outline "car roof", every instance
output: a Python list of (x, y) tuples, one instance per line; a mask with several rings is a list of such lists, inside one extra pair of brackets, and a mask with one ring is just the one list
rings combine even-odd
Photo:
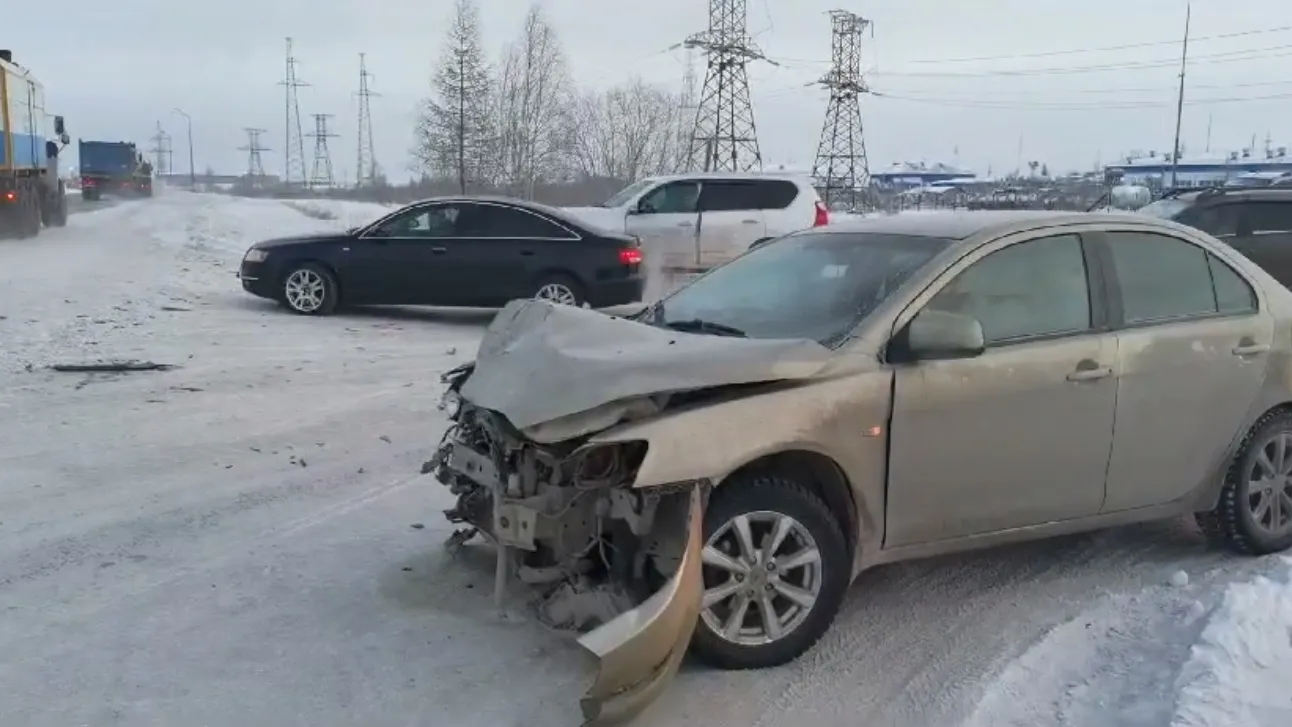
[[(1006, 233), (1054, 225), (1075, 224), (1096, 224), (1102, 222), (1126, 222), (1129, 215), (1116, 213), (1096, 213), (1030, 210), (983, 210), (977, 211), (918, 212), (868, 217), (854, 220), (842, 220), (829, 225), (825, 231), (870, 233), (965, 239), (981, 233)], [(1160, 222), (1154, 218), (1134, 216), (1133, 221), (1139, 224)]]
[(701, 171), (697, 172), (661, 175), (654, 175), (646, 179), (656, 182), (663, 182), (694, 179), (747, 180), (768, 180), (789, 181), (802, 186), (812, 186), (810, 176), (805, 174), (789, 172), (734, 172), (712, 171)]
[(549, 216), (562, 223), (583, 230), (600, 234), (614, 234), (612, 231), (591, 226), (588, 221), (572, 215), (559, 208), (527, 200), (499, 195), (450, 195), (420, 200), (414, 204), (465, 202), (474, 202), (489, 203), (515, 207)]
[(1176, 199), (1192, 203), (1193, 202), (1219, 200), (1260, 200), (1265, 199), (1292, 200), (1292, 187), (1282, 186), (1269, 186), (1267, 187), (1219, 187), (1181, 193), (1175, 196)]

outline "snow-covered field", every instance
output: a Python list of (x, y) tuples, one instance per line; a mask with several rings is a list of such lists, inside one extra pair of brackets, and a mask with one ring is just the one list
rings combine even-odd
[[(566, 727), (576, 723), (582, 661), (567, 639), (524, 619), (522, 603), (501, 618), (490, 609), (491, 559), (479, 546), (451, 558), (443, 552), (445, 492), (417, 470), (441, 431), (438, 373), (471, 356), (489, 312), (399, 309), (306, 320), (241, 293), (233, 273), (244, 247), (258, 238), (358, 224), (385, 212), (377, 205), (309, 203), (310, 207), (209, 195), (173, 194), (82, 213), (34, 241), (0, 243), (0, 642), (0, 725), (223, 725)], [(1060, 725), (1067, 727), (1288, 727), (1292, 716), (1292, 567), (1282, 558), (1239, 559), (1209, 550), (1188, 523), (1162, 523), (878, 569), (863, 576), (823, 644), (795, 664), (763, 672), (723, 673), (689, 665), (641, 725), (965, 727)], [(48, 365), (134, 358), (175, 366), (172, 370), (118, 374), (58, 373)]]

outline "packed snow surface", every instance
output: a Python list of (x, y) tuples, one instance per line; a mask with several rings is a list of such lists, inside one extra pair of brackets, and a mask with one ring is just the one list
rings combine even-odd
[[(0, 243), (0, 605), (0, 726), (120, 725), (566, 727), (576, 723), (584, 662), (568, 637), (541, 629), (517, 592), (500, 615), (491, 606), (492, 554), (477, 543), (449, 553), (441, 510), (451, 505), (443, 488), (416, 472), (443, 430), (438, 373), (472, 356), (489, 311), (400, 308), (303, 319), (241, 292), (234, 274), (242, 252), (257, 239), (361, 224), (389, 211), (372, 204), (255, 200), (171, 192), (80, 213), (36, 240)], [(1292, 679), (1292, 592), (1283, 560), (1237, 558), (1209, 549), (1189, 523), (1172, 521), (875, 569), (859, 578), (833, 628), (815, 650), (778, 670), (724, 673), (689, 664), (640, 724), (718, 727), (977, 727), (1059, 725), (1066, 727), (1287, 727)], [(60, 374), (47, 366), (112, 360), (165, 363), (171, 370)]]

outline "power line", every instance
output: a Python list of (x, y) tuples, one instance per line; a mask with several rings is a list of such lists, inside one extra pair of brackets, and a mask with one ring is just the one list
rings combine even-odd
[[(870, 75), (892, 77), (961, 78), (1051, 75), (1063, 75), (1128, 70), (1174, 67), (1180, 62), (1177, 57), (1169, 59), (1157, 59), (1145, 61), (1030, 69), (1004, 69), (960, 72), (872, 71)], [(1267, 59), (1292, 55), (1292, 43), (1277, 46), (1203, 55), (1190, 59), (1191, 65), (1199, 62), (1220, 63)]]
[[(1176, 101), (1149, 102), (1145, 101), (1079, 102), (1070, 103), (1062, 102), (1014, 103), (970, 99), (927, 96), (922, 97), (887, 93), (872, 89), (872, 95), (882, 99), (967, 108), (1014, 110), (1095, 110), (1156, 109), (1175, 107)], [(1292, 99), (1292, 93), (1263, 95), (1185, 99), (1184, 106), (1207, 106), (1215, 104), (1244, 103)]]
[[(907, 62), (913, 64), (945, 64), (1052, 57), (1077, 54), (1111, 52), (1156, 47), (1177, 46), (1181, 43), (1178, 39), (1144, 42), (1121, 45), (1057, 50), (1031, 53), (988, 56), (912, 60)], [(1272, 28), (1259, 29), (1191, 38), (1191, 43), (1229, 39), (1292, 31), (1292, 26), (1280, 26)]]
[[(1064, 88), (1060, 91), (1064, 94), (1093, 95), (1174, 93), (1176, 89), (1168, 85), (1153, 87), (1075, 88), (1077, 89)], [(1248, 88), (1265, 88), (1292, 85), (1292, 81), (1269, 81), (1226, 84), (1189, 84), (1189, 90), (1228, 90)], [(976, 89), (972, 100), (994, 96), (1034, 96), (1038, 93), (1035, 89), (1024, 90)], [(926, 92), (922, 89), (911, 91), (915, 96)], [(802, 86), (794, 86), (779, 90), (785, 91), (798, 89)], [(907, 95), (907, 91), (898, 91), (902, 95)], [(939, 94), (938, 98), (947, 98)]]

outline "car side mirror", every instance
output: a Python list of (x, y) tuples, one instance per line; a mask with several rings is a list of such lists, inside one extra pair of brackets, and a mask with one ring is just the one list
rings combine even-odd
[(633, 216), (642, 214), (641, 210), (637, 207), (633, 206), (635, 207), (629, 207), (626, 211), (627, 216)]
[(908, 324), (905, 340), (906, 356), (912, 360), (939, 360), (979, 357), (985, 350), (985, 338), (981, 323), (975, 317), (953, 312), (925, 309)]

